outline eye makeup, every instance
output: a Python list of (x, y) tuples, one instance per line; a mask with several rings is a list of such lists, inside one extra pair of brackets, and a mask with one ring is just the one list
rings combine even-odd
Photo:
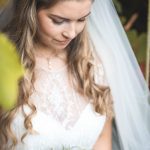
[[(49, 17), (52, 21), (54, 24), (58, 24), (59, 25), (65, 22), (67, 22), (72, 21), (70, 19), (66, 18), (63, 17), (58, 15), (50, 14)], [(79, 22), (84, 22), (86, 20), (87, 16), (89, 16), (91, 12), (88, 13), (88, 14), (84, 16), (77, 20)]]
[(51, 19), (54, 24), (59, 24), (57, 25), (64, 23), (64, 21), (67, 21), (61, 18), (50, 16), (48, 17)]

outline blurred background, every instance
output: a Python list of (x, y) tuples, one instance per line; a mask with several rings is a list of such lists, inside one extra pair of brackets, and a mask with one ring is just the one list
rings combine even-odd
[[(150, 64), (148, 65), (148, 43), (147, 44), (148, 38), (148, 0), (113, 0), (119, 16), (120, 16), (121, 21), (128, 36), (128, 37), (133, 49), (138, 61), (145, 78), (148, 74), (148, 71), (146, 76), (146, 74), (147, 68), (148, 70)], [(149, 88), (150, 86), (150, 79), (149, 82)]]

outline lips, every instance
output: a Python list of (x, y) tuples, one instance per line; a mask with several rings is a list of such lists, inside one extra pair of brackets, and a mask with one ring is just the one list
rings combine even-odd
[(65, 45), (66, 44), (70, 42), (70, 40), (61, 41), (57, 40), (55, 40), (57, 43)]

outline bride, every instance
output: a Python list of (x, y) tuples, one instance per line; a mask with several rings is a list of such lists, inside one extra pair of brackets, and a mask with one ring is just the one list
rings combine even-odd
[(149, 95), (149, 91), (127, 39), (123, 29), (117, 16), (111, 0), (63, 0), (13, 0), (13, 8), (14, 12), (10, 21), (6, 23), (3, 32), (16, 44), (21, 61), (26, 70), (24, 76), (19, 82), (19, 92), (17, 104), (13, 109), (0, 115), (0, 143), (2, 150), (14, 149), (19, 150), (46, 150), (50, 149), (59, 150), (63, 149), (110, 150), (146, 150), (150, 149), (149, 138), (150, 140), (149, 118), (150, 112), (148, 101)]

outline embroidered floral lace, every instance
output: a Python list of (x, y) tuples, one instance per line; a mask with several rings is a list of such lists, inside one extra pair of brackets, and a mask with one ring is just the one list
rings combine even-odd
[[(32, 119), (33, 129), (39, 134), (31, 135), (27, 135), (24, 140), (24, 144), (19, 140), (19, 142), (17, 145), (16, 150), (62, 150), (63, 147), (68, 148), (75, 150), (85, 149), (87, 150), (91, 150), (102, 130), (105, 121), (105, 117), (95, 112), (93, 107), (89, 100), (79, 94), (73, 87), (71, 83), (68, 78), (67, 65), (60, 66), (59, 63), (55, 66), (50, 66), (47, 60), (43, 58), (38, 57), (36, 58), (35, 77), (35, 81), (33, 93), (29, 99), (33, 102), (37, 109), (37, 113)], [(16, 116), (12, 125), (13, 130), (18, 139), (20, 139), (26, 130), (24, 126), (24, 119), (20, 110)], [(95, 66), (95, 74), (96, 82), (103, 85), (107, 83), (104, 77), (104, 73), (102, 65), (97, 65), (99, 66)], [(24, 107), (27, 112), (29, 111)]]

